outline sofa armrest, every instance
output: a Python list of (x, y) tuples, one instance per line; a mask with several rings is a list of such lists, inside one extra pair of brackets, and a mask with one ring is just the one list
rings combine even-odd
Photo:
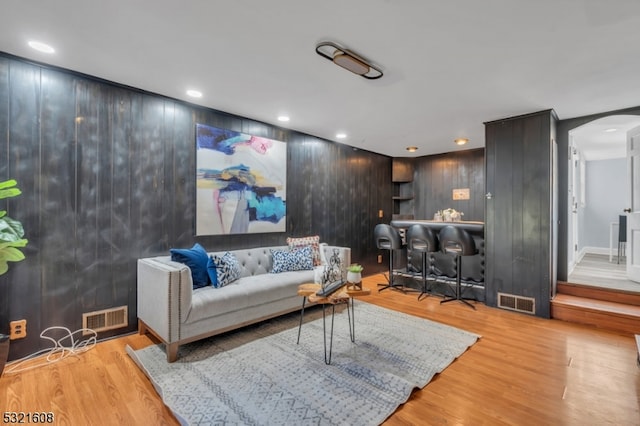
[(137, 317), (160, 338), (169, 343), (180, 340), (180, 325), (187, 316), (191, 307), (192, 281), (190, 269), (185, 265), (176, 262), (166, 261), (159, 258), (146, 258), (138, 260), (137, 271)]

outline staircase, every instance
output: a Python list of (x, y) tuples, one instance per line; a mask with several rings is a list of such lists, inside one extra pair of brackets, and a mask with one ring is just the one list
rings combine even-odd
[(609, 330), (631, 335), (640, 334), (640, 293), (636, 293), (619, 290), (613, 290), (584, 285), (562, 282), (558, 282), (556, 295), (551, 303), (551, 317), (560, 320), (588, 325), (598, 328)]

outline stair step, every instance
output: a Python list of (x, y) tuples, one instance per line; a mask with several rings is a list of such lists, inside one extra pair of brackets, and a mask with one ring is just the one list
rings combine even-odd
[(634, 292), (596, 287), (588, 285), (563, 282), (559, 281), (557, 287), (557, 293), (562, 294), (576, 296), (590, 299), (607, 301), (631, 305), (640, 306), (640, 292)]
[(560, 320), (594, 326), (595, 327), (619, 332), (635, 334), (640, 333), (640, 306), (626, 304), (559, 293), (554, 298), (551, 303), (551, 317)]

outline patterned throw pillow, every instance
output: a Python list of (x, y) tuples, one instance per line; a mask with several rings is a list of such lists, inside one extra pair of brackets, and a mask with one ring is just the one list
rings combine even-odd
[(312, 251), (310, 245), (302, 248), (290, 251), (282, 250), (271, 250), (273, 258), (273, 266), (272, 273), (278, 273), (290, 271), (307, 270), (313, 270)]
[(303, 247), (310, 246), (312, 250), (312, 256), (313, 266), (318, 266), (322, 264), (321, 259), (319, 247), (319, 241), (320, 239), (318, 235), (314, 236), (310, 236), (297, 238), (288, 237), (286, 240), (288, 246), (290, 250), (294, 250)]
[(196, 243), (191, 249), (170, 249), (171, 260), (185, 264), (190, 268), (192, 279), (194, 289), (209, 285), (209, 276), (207, 270), (208, 255), (205, 249), (200, 244)]
[(211, 255), (211, 259), (215, 267), (217, 279), (217, 283), (214, 283), (214, 287), (219, 288), (239, 279), (241, 274), (241, 268), (236, 256), (228, 251), (221, 256), (217, 255)]

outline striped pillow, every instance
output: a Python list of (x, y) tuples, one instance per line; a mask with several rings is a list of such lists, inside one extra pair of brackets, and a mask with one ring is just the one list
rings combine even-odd
[(310, 246), (312, 251), (312, 256), (313, 266), (318, 266), (322, 264), (321, 259), (319, 245), (319, 241), (320, 239), (318, 235), (314, 236), (311, 236), (295, 238), (289, 237), (286, 240), (288, 246), (290, 250), (296, 250), (294, 249)]

